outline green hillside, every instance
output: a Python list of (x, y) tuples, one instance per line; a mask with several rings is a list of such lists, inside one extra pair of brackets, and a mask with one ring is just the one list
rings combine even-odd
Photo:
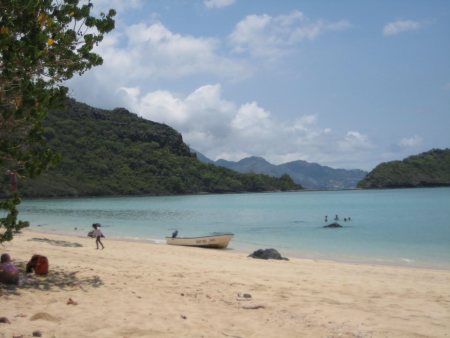
[[(280, 190), (300, 190), (301, 186), (293, 183), (289, 176), (274, 178), (266, 175), (248, 174), (241, 174), (229, 169), (201, 162), (190, 151), (189, 147), (183, 142), (181, 134), (168, 126), (143, 119), (124, 109), (104, 110), (98, 109), (68, 99), (65, 110), (52, 111), (43, 123), (48, 147), (62, 154), (61, 162), (39, 177), (25, 182), (19, 181), (19, 189), (23, 197), (67, 197), (90, 196), (131, 195), (154, 195), (183, 194), (205, 192), (217, 193), (234, 192), (256, 192)], [(7, 197), (8, 177), (4, 176), (0, 194)]]
[(367, 175), (365, 179), (358, 183), (358, 187), (363, 188), (387, 188), (410, 187), (450, 186), (450, 149), (441, 150), (439, 149), (432, 150), (415, 156), (411, 156), (401, 161), (395, 161), (383, 163), (379, 165), (371, 172)]

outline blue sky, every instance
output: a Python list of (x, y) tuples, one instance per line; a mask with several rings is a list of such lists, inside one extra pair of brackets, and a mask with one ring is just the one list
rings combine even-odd
[(445, 148), (450, 146), (450, 1), (356, 1), (178, 0), (92, 0), (96, 12), (113, 8), (117, 9), (116, 29), (106, 37), (96, 51), (104, 57), (104, 65), (68, 82), (72, 96), (79, 101), (101, 108), (123, 107), (150, 120), (166, 123), (181, 132), (186, 143), (215, 161), (220, 158), (235, 161), (248, 156), (261, 156), (275, 164), (302, 159), (337, 168), (357, 168), (370, 170), (381, 162), (396, 160), (434, 148)]

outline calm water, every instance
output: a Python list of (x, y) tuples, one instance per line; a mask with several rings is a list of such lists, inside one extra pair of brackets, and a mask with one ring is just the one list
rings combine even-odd
[[(218, 232), (233, 232), (235, 236), (229, 248), (251, 252), (259, 248), (277, 248), (283, 256), (291, 256), (373, 263), (450, 268), (450, 188), (412, 189), (365, 191), (340, 191), (181, 196), (44, 200), (24, 201), (20, 206), (20, 219), (30, 220), (32, 229), (59, 233), (85, 235), (93, 222), (109, 226), (101, 229), (108, 238), (126, 238), (154, 240), (158, 243), (164, 243), (164, 237), (170, 235), (174, 229), (179, 229), (179, 236), (195, 236)], [(337, 213), (344, 228), (334, 229), (324, 229), (324, 215), (332, 220)], [(343, 222), (343, 217), (351, 217), (352, 222)]]

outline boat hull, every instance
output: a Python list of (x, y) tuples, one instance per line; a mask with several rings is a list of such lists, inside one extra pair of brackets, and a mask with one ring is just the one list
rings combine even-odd
[(189, 246), (193, 247), (216, 248), (226, 248), (231, 240), (234, 236), (234, 234), (223, 234), (225, 235), (220, 235), (200, 237), (195, 237), (191, 238), (181, 237), (174, 238), (170, 237), (166, 237), (166, 241), (168, 245)]

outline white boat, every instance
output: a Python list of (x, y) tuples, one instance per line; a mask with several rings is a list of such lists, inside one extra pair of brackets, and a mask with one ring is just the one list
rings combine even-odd
[(226, 248), (231, 240), (234, 236), (234, 234), (218, 234), (216, 235), (207, 236), (201, 237), (166, 237), (166, 241), (168, 245), (190, 246), (194, 247), (215, 248)]

